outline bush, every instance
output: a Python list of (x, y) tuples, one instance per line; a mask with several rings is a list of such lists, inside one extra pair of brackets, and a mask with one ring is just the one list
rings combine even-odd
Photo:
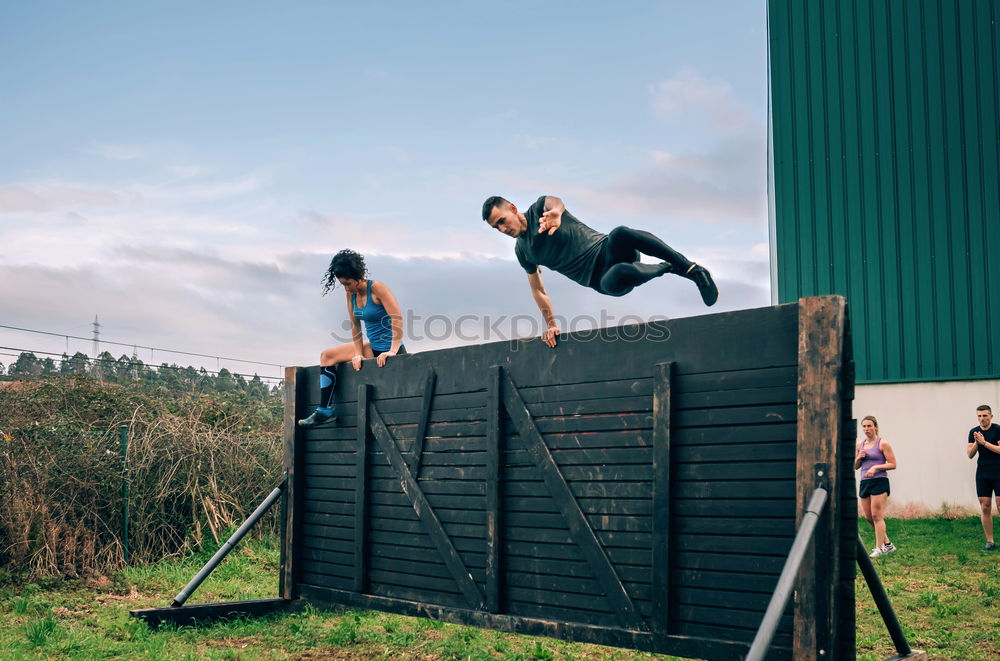
[[(0, 568), (21, 576), (75, 576), (109, 572), (125, 562), (121, 531), (122, 503), (122, 465), (118, 430), (121, 424), (128, 427), (128, 477), (130, 489), (130, 548), (132, 563), (145, 563), (207, 544), (217, 545), (222, 531), (239, 523), (281, 479), (281, 404), (277, 396), (255, 401), (238, 394), (198, 395), (103, 382), (83, 376), (5, 383), (0, 390), (0, 459)], [(257, 535), (275, 531), (278, 522), (273, 513), (258, 525)]]

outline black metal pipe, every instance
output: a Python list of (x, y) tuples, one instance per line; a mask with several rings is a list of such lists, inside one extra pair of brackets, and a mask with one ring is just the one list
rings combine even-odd
[(182, 606), (187, 599), (218, 565), (243, 537), (270, 508), (277, 500), (281, 494), (287, 481), (287, 476), (265, 499), (246, 520), (220, 548), (174, 599), (170, 606), (174, 608)]
[(859, 535), (857, 539), (857, 560), (878, 609), (886, 625), (887, 629), (899, 655), (904, 657), (912, 652), (907, 640), (873, 564), (862, 540)]
[(827, 501), (828, 493), (826, 489), (818, 488), (813, 492), (790, 550), (776, 587), (745, 661), (762, 661), (769, 649), (780, 620), (793, 589), (798, 572), (814, 534), (820, 514)]

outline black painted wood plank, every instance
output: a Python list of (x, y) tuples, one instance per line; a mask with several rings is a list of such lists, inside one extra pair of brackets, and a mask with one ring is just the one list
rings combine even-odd
[[(607, 532), (636, 532), (649, 533), (653, 531), (653, 517), (643, 516), (595, 515), (585, 511), (586, 519), (593, 530)], [(561, 515), (554, 512), (550, 513), (526, 512), (506, 512), (505, 517), (506, 525), (517, 528), (565, 528), (565, 522)]]
[(616, 612), (623, 626), (628, 629), (644, 630), (646, 626), (620, 581), (600, 542), (591, 529), (564, 477), (551, 455), (539, 431), (535, 426), (525, 405), (518, 394), (516, 384), (504, 370), (501, 374), (503, 403), (508, 413), (512, 418), (522, 438), (530, 439), (539, 469), (548, 488), (565, 519), (567, 524), (583, 555), (591, 564), (609, 602)]
[(354, 583), (353, 579), (349, 579), (321, 574), (303, 572), (300, 579), (301, 587), (311, 585), (320, 587), (353, 591)]
[[(625, 430), (609, 432), (585, 433), (545, 433), (546, 442), (551, 451), (566, 449), (587, 448), (627, 448), (652, 447), (652, 436), (651, 429)], [(507, 446), (510, 450), (522, 450), (528, 448), (528, 442), (523, 440), (515, 433), (508, 433), (505, 438)]]
[(343, 565), (333, 562), (328, 562), (320, 558), (316, 558), (311, 556), (303, 556), (302, 563), (302, 571), (314, 574), (320, 574), (331, 577), (353, 582), (354, 571), (352, 565)]
[[(794, 442), (782, 441), (781, 442), (744, 444), (740, 446), (738, 454), (752, 457), (755, 461), (783, 461), (794, 463), (796, 455), (796, 446)], [(732, 452), (720, 453), (718, 445), (687, 445), (676, 448), (674, 458), (677, 463), (723, 463), (732, 462)]]
[[(509, 526), (504, 527), (504, 537), (512, 541), (545, 543), (552, 544), (578, 544), (578, 538), (568, 529), (565, 522), (561, 528), (525, 528)], [(609, 547), (628, 548), (648, 550), (652, 548), (652, 535), (648, 532), (615, 532), (593, 531), (596, 540), (605, 548)]]
[(710, 408), (681, 410), (676, 411), (673, 420), (673, 425), (678, 428), (685, 427), (763, 424), (782, 422), (794, 422), (796, 418), (796, 405), (792, 403), (785, 403), (762, 406), (745, 406), (714, 409)]
[(302, 546), (302, 558), (341, 566), (346, 568), (347, 573), (343, 576), (353, 576), (353, 556), (352, 554), (311, 547), (304, 544)]
[[(567, 608), (562, 608), (553, 605), (537, 604), (533, 599), (533, 595), (528, 595), (528, 601), (521, 601), (510, 598), (507, 609), (509, 613), (516, 616), (546, 620), (550, 622), (562, 622), (579, 623), (602, 627), (614, 626), (618, 619), (613, 613), (609, 612)], [(604, 600), (587, 600), (592, 603)]]
[(785, 557), (791, 547), (792, 537), (748, 536), (718, 535), (678, 535), (672, 541), (674, 549), (685, 551), (698, 552), (737, 553), (741, 551), (750, 554), (765, 556), (770, 555)]
[(747, 592), (755, 592), (769, 595), (773, 593), (777, 583), (778, 575), (750, 573), (742, 573), (734, 571), (674, 569), (672, 576), (672, 585), (679, 586), (698, 587), (706, 589), (731, 589), (735, 587)]
[[(421, 576), (430, 576), (449, 581), (449, 591), (456, 591), (449, 571), (443, 563), (426, 561), (418, 559), (411, 555), (407, 558), (393, 558), (380, 555), (373, 555), (370, 559), (372, 571), (376, 570), (398, 574), (411, 574)], [(485, 583), (485, 567), (469, 568), (477, 583)]]
[(679, 391), (674, 405), (677, 410), (700, 409), (756, 405), (792, 405), (796, 404), (797, 394), (794, 378), (791, 383), (785, 385), (770, 387), (758, 387), (736, 390), (720, 390), (697, 392), (687, 392)]
[(310, 498), (309, 495), (315, 495), (315, 492), (305, 492), (303, 500), (303, 510), (307, 511), (337, 515), (349, 516), (353, 518), (354, 512), (354, 502), (343, 502), (338, 500), (318, 499)]
[[(708, 477), (713, 471), (706, 470), (705, 465), (688, 465), (675, 466), (675, 494), (681, 495), (685, 498), (694, 498), (713, 499), (742, 498), (756, 500), (794, 498), (794, 482), (787, 479), (770, 479), (770, 475), (762, 475), (759, 482), (748, 478), (755, 476), (749, 472), (741, 473), (738, 477), (743, 479), (724, 479), (725, 472), (715, 477)], [(766, 470), (771, 475), (787, 472), (787, 468)], [(698, 478), (692, 479), (686, 475), (682, 478), (681, 473), (701, 473)], [(758, 465), (764, 473), (765, 467)], [(767, 514), (764, 510), (759, 514)]]
[[(653, 457), (653, 448), (648, 446), (641, 447), (607, 448), (592, 449), (586, 448), (550, 449), (552, 456), (560, 467), (578, 465), (599, 465), (606, 464), (625, 465), (629, 464), (648, 465), (652, 463)], [(530, 451), (526, 448), (509, 450), (505, 457), (505, 466), (517, 466), (530, 465), (533, 461)]]
[[(419, 520), (411, 521), (396, 519), (387, 519), (371, 518), (370, 523), (371, 530), (388, 531), (418, 535), (429, 534), (423, 522)], [(455, 523), (440, 523), (441, 530), (451, 538), (460, 537), (479, 539), (485, 539), (487, 530), (486, 525), (475, 525)]]
[(493, 613), (500, 612), (503, 598), (502, 578), (504, 574), (502, 552), (504, 520), (502, 506), (502, 485), (501, 468), (504, 455), (502, 422), (501, 415), (501, 368), (497, 366), (490, 366), (487, 380), (488, 459), (486, 469), (486, 542), (487, 556), (485, 606), (486, 610)]
[[(594, 575), (588, 564), (582, 560), (555, 559), (547, 557), (510, 556), (506, 561), (506, 566), (509, 572), (517, 571), (522, 573), (594, 579)], [(640, 583), (649, 584), (651, 580), (650, 566), (619, 564), (615, 567), (626, 586)]]
[[(309, 508), (303, 508), (302, 513), (302, 518), (303, 522), (331, 528), (338, 528), (344, 531), (350, 531), (355, 529), (355, 517), (311, 511)], [(344, 534), (350, 534), (349, 532)]]
[(752, 389), (788, 386), (796, 387), (797, 383), (797, 362), (793, 359), (787, 365), (772, 367), (760, 367), (753, 369), (681, 374), (677, 376), (677, 388), (679, 392), (689, 393)]
[(470, 606), (481, 611), (484, 607), (484, 595), (472, 578), (461, 557), (441, 524), (398, 450), (376, 406), (371, 406), (370, 410), (372, 426), (376, 440), (388, 457), (397, 475), (404, 492), (410, 500), (428, 535), (451, 572), (456, 583)]
[(692, 552), (677, 550), (673, 559), (673, 567), (675, 571), (679, 569), (729, 571), (737, 574), (744, 573), (756, 573), (767, 574), (775, 576), (779, 575), (784, 563), (784, 558), (776, 556), (761, 556), (736, 553)]
[(321, 534), (316, 534), (324, 532), (321, 529), (313, 527), (303, 527), (302, 538), (301, 545), (305, 548), (313, 548), (341, 553), (348, 553), (353, 554), (354, 550), (353, 537), (344, 539), (334, 538)]
[(669, 632), (670, 574), (671, 530), (671, 516), (670, 495), (672, 471), (671, 458), (671, 432), (673, 363), (656, 364), (654, 381), (653, 404), (654, 429), (653, 434), (654, 449), (652, 467), (653, 471), (652, 502), (653, 507), (651, 545), (652, 550), (653, 614), (652, 622), (654, 631), (663, 634)]
[[(612, 482), (635, 481), (652, 481), (653, 470), (651, 464), (634, 464), (616, 465), (612, 464), (598, 465), (581, 465), (559, 466), (548, 452), (547, 457), (552, 460), (552, 467), (559, 471), (564, 482), (583, 481), (608, 481)], [(541, 475), (544, 482), (547, 469), (541, 466), (528, 467), (524, 466), (504, 467), (504, 479), (513, 481), (529, 479), (536, 479)]]
[[(469, 524), (485, 528), (487, 524), (487, 513), (481, 509), (458, 509), (435, 507), (435, 512), (442, 523)], [(418, 521), (416, 515), (411, 506), (389, 505), (371, 505), (371, 515), (373, 519), (398, 519), (406, 521)], [(481, 498), (478, 504), (482, 505)]]
[[(444, 565), (443, 561), (439, 559), (429, 542), (425, 541), (422, 545), (410, 546), (400, 543), (373, 543), (370, 553), (371, 558), (379, 557), (396, 560), (411, 560), (418, 557), (421, 562)], [(467, 567), (473, 575), (478, 577), (485, 570), (486, 562), (486, 554), (481, 550), (483, 546), (481, 540), (475, 545), (480, 549), (479, 551), (459, 549)]]
[(775, 421), (760, 425), (734, 425), (710, 427), (698, 427), (676, 428), (672, 430), (672, 445), (676, 448), (692, 445), (701, 446), (715, 446), (723, 441), (727, 446), (748, 443), (775, 442), (790, 443), (794, 444), (796, 440), (797, 427), (794, 421)]
[[(577, 497), (577, 501), (582, 511), (588, 515), (605, 515), (633, 517), (646, 517), (652, 514), (651, 498), (583, 498)], [(504, 501), (504, 511), (510, 513), (558, 513), (557, 509), (549, 497), (506, 497)]]
[[(573, 495), (577, 498), (614, 498), (619, 496), (625, 498), (634, 498), (649, 497), (651, 490), (651, 482), (647, 481), (621, 482), (606, 481), (588, 482), (569, 482), (568, 486)], [(540, 480), (521, 480), (505, 482), (505, 493), (514, 496), (545, 496), (549, 495), (544, 482)]]
[(389, 584), (379, 584), (373, 583), (371, 591), (372, 595), (413, 602), (418, 602), (424, 605), (432, 605), (445, 606), (457, 609), (464, 608), (467, 602), (462, 594), (457, 592), (443, 592), (426, 589), (417, 589)]
[[(790, 498), (768, 498), (757, 497), (744, 499), (719, 497), (709, 500), (699, 498), (691, 499), (675, 497), (672, 502), (676, 516), (717, 516), (722, 513), (732, 516), (765, 517), (781, 518), (794, 517), (795, 509), (795, 501)], [(745, 497), (746, 490), (740, 489), (736, 492)]]
[(366, 592), (368, 587), (367, 566), (368, 500), (369, 484), (369, 416), (371, 389), (369, 385), (361, 384), (358, 389), (357, 418), (360, 423), (356, 429), (357, 434), (356, 439), (357, 446), (354, 467), (355, 498), (354, 527), (354, 538), (355, 572), (353, 588), (356, 592)]
[[(721, 517), (687, 516), (679, 516), (674, 519), (674, 532), (681, 534), (714, 534), (749, 535), (767, 535), (793, 538), (796, 530), (793, 523), (786, 518), (745, 517), (746, 518), (719, 516)], [(727, 515), (729, 512), (720, 512)]]
[(706, 480), (758, 480), (762, 481), (795, 480), (795, 461), (756, 461), (751, 452), (743, 453), (730, 452), (731, 463), (717, 462), (707, 463), (703, 462), (687, 463), (676, 462), (675, 471), (676, 479), (680, 482)]
[[(485, 496), (485, 483), (480, 480), (472, 481), (450, 480), (424, 480), (420, 482), (420, 486), (425, 496), (430, 496), (436, 494), (446, 495)], [(370, 484), (371, 492), (402, 493), (399, 480), (384, 479), (371, 479)]]
[(438, 593), (451, 593), (461, 597), (461, 592), (456, 588), (455, 583), (450, 574), (446, 577), (440, 577), (427, 574), (415, 574), (407, 572), (400, 572), (393, 569), (379, 569), (371, 568), (371, 580), (373, 584), (394, 586), (422, 591), (426, 590)]

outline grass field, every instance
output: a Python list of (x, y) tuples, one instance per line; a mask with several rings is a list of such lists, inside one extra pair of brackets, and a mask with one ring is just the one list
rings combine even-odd
[[(129, 609), (166, 605), (209, 556), (165, 561), (153, 567), (127, 570), (107, 579), (43, 585), (0, 586), (0, 659), (148, 659), (153, 660), (238, 659), (355, 660), (361, 659), (480, 660), (666, 660), (670, 657), (486, 631), (401, 616), (367, 612), (327, 613), (312, 611), (197, 628), (149, 630), (145, 624), (128, 617)], [(953, 520), (929, 519), (889, 522), (890, 536), (900, 550), (875, 562), (913, 647), (930, 652), (931, 658), (961, 661), (995, 661), (1000, 655), (1000, 553), (981, 553), (982, 535), (977, 518)], [(238, 548), (198, 591), (191, 602), (272, 597), (276, 592), (278, 555), (274, 538)], [(858, 580), (858, 658), (867, 661), (893, 656), (890, 642), (864, 584)], [(870, 545), (871, 533), (862, 528), (863, 536)]]

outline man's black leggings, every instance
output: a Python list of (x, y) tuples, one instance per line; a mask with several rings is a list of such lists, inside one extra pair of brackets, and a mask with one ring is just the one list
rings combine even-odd
[[(590, 283), (590, 287), (606, 295), (622, 296), (628, 293), (634, 288), (656, 277), (673, 272), (683, 276), (693, 264), (685, 257), (651, 233), (620, 226), (611, 231), (601, 253), (598, 257)], [(663, 260), (666, 264), (640, 264), (640, 253)]]

